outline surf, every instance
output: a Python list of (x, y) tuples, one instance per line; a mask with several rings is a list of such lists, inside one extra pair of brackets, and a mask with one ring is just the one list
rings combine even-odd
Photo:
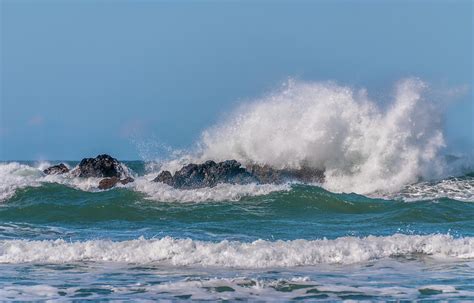
[(37, 241), (25, 240), (0, 240), (0, 263), (65, 263), (91, 261), (98, 262), (111, 262), (145, 264), (162, 264), (176, 266), (187, 266), (191, 265), (242, 268), (263, 268), (309, 266), (323, 263), (334, 264), (350, 264), (385, 258), (415, 255), (424, 255), (440, 258), (469, 259), (474, 257), (474, 237), (456, 238), (448, 235), (431, 235), (427, 236), (395, 234), (391, 236), (369, 236), (364, 238), (344, 237), (332, 240), (323, 239), (317, 240), (268, 241), (260, 240), (249, 243), (226, 240), (216, 243), (186, 239), (176, 239), (169, 237), (158, 239), (139, 239), (124, 241), (92, 240), (81, 242), (68, 242), (62, 239)]

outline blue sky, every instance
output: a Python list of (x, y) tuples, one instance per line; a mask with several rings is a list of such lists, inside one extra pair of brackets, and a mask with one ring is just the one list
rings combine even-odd
[(200, 133), (237, 105), (240, 101), (259, 96), (273, 89), (290, 77), (308, 81), (333, 80), (343, 84), (365, 87), (375, 95), (392, 90), (394, 82), (404, 77), (417, 76), (440, 88), (467, 86), (467, 92), (447, 110), (446, 131), (450, 150), (472, 151), (474, 145), (473, 76), (473, 6), (471, 1), (256, 1), (161, 2), (157, 1), (1, 1), (1, 45), (0, 160), (78, 159), (106, 152), (122, 159), (138, 159), (143, 144), (153, 147), (163, 144), (175, 148), (185, 148), (197, 139)]

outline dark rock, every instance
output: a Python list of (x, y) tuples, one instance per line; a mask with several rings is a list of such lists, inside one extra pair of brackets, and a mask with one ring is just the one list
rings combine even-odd
[(284, 170), (282, 171), (285, 179), (288, 180), (294, 180), (305, 183), (323, 183), (325, 178), (325, 175), (323, 170), (306, 167), (300, 168), (302, 169)]
[(116, 177), (112, 177), (110, 178), (106, 178), (102, 179), (99, 183), (98, 188), (102, 190), (109, 189), (114, 187), (119, 183), (123, 184), (124, 185), (134, 181), (134, 179), (130, 177), (120, 180), (120, 179)]
[(324, 179), (324, 171), (306, 168), (297, 170), (291, 170), (287, 169), (279, 170), (273, 168), (269, 166), (251, 165), (244, 168), (237, 160), (228, 160), (226, 161), (217, 163), (213, 161), (208, 161), (202, 164), (188, 164), (182, 168), (173, 175), (168, 171), (163, 171), (152, 181), (157, 182), (161, 182), (179, 189), (188, 189), (208, 187), (213, 187), (220, 183), (242, 184), (255, 183), (266, 184), (273, 183), (277, 184), (292, 181), (298, 181), (307, 183), (316, 182), (322, 182)]
[(112, 177), (110, 178), (106, 178), (102, 179), (99, 183), (98, 188), (102, 190), (107, 189), (109, 189), (115, 186), (120, 180), (120, 179), (116, 177)]
[(227, 161), (217, 163), (213, 161), (208, 161), (202, 164), (188, 164), (178, 171), (172, 176), (170, 172), (166, 171), (161, 172), (154, 180), (156, 182), (162, 182), (176, 188), (185, 189), (189, 189), (207, 187), (213, 187), (220, 183), (243, 184), (259, 181), (243, 168), (240, 163), (234, 160), (229, 160)]
[(52, 166), (48, 168), (43, 171), (45, 174), (50, 175), (63, 174), (69, 172), (69, 169), (65, 164), (61, 163), (60, 164)]
[(173, 183), (173, 178), (172, 174), (168, 171), (163, 171), (152, 181), (157, 182), (166, 183), (164, 184), (172, 185)]
[(277, 183), (281, 183), (283, 178), (281, 171), (274, 169), (267, 165), (262, 166), (254, 164), (246, 166), (246, 170), (258, 179), (258, 182), (264, 184)]
[(297, 181), (307, 183), (320, 182), (324, 182), (324, 171), (305, 167), (300, 169), (282, 169), (280, 170), (272, 168), (266, 165), (262, 166), (253, 164), (246, 167), (247, 170), (259, 180), (259, 183), (265, 184), (266, 183), (282, 183), (290, 181)]
[(104, 154), (98, 156), (95, 158), (86, 158), (81, 161), (78, 166), (73, 172), (74, 175), (80, 177), (109, 177), (107, 178), (115, 177), (119, 178), (126, 175), (126, 173), (120, 162), (116, 159), (108, 155)]
[(123, 185), (133, 182), (134, 182), (134, 179), (131, 177), (129, 176), (124, 179), (120, 180), (120, 183)]

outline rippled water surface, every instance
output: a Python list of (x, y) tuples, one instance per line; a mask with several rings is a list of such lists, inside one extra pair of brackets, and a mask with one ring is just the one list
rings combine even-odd
[(97, 191), (97, 180), (43, 175), (37, 163), (0, 163), (1, 184), (0, 189), (0, 297), (7, 299), (33, 300), (42, 299), (193, 299), (204, 300), (227, 299), (345, 299), (368, 300), (407, 299), (447, 299), (474, 300), (474, 177), (470, 174), (434, 182), (413, 184), (396, 193), (366, 196), (346, 193), (333, 193), (315, 185), (288, 184), (282, 185), (221, 185), (212, 189), (180, 191), (150, 181), (154, 175), (148, 174), (142, 162), (126, 163), (136, 175), (136, 183), (107, 191)]

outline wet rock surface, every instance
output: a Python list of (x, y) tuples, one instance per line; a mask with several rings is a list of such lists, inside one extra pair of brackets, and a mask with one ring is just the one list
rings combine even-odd
[(296, 181), (308, 183), (313, 182), (321, 182), (324, 178), (324, 172), (319, 170), (310, 169), (290, 170), (279, 170), (266, 166), (252, 165), (244, 167), (237, 160), (228, 160), (221, 162), (208, 161), (202, 164), (189, 164), (180, 169), (173, 175), (168, 171), (163, 171), (152, 181), (164, 183), (179, 189), (190, 189), (208, 187), (213, 187), (220, 183), (241, 184), (257, 183), (264, 184), (272, 183), (277, 184), (292, 181)]
[(102, 179), (99, 183), (98, 188), (102, 190), (109, 189), (114, 187), (119, 183), (124, 185), (134, 181), (134, 179), (130, 177), (128, 177), (124, 179), (120, 179), (116, 177), (112, 177), (110, 178), (106, 178)]
[(82, 159), (77, 168), (72, 172), (74, 176), (81, 177), (97, 177), (102, 178), (109, 177), (107, 178), (115, 177), (120, 178), (126, 175), (124, 168), (118, 160), (106, 154), (98, 156), (94, 158), (86, 158)]
[[(71, 172), (71, 176), (75, 177), (86, 178), (94, 177), (95, 178), (103, 178), (98, 185), (98, 189), (109, 189), (114, 187), (119, 183), (124, 185), (134, 181), (134, 179), (130, 176), (128, 171), (125, 166), (121, 164), (118, 160), (105, 153), (94, 158), (84, 158)], [(65, 164), (61, 163), (62, 164), (55, 165), (48, 168), (43, 171), (45, 174), (52, 175), (62, 174), (70, 172), (69, 168)]]
[(65, 164), (61, 163), (60, 164), (52, 166), (44, 170), (43, 172), (48, 175), (54, 175), (68, 173), (69, 171), (69, 169)]
[(229, 160), (227, 161), (217, 163), (213, 161), (208, 161), (202, 164), (188, 164), (178, 171), (172, 176), (170, 172), (166, 171), (161, 172), (153, 181), (167, 184), (176, 188), (185, 189), (189, 189), (207, 187), (213, 187), (220, 183), (243, 184), (257, 182), (258, 180), (252, 176), (249, 172), (242, 167), (240, 163), (234, 160)]
[(296, 181), (306, 183), (324, 182), (324, 171), (315, 169), (308, 168), (294, 169), (275, 169), (268, 166), (250, 165), (245, 168), (260, 181), (258, 182), (264, 184), (269, 183), (273, 183), (277, 184), (292, 181)]

